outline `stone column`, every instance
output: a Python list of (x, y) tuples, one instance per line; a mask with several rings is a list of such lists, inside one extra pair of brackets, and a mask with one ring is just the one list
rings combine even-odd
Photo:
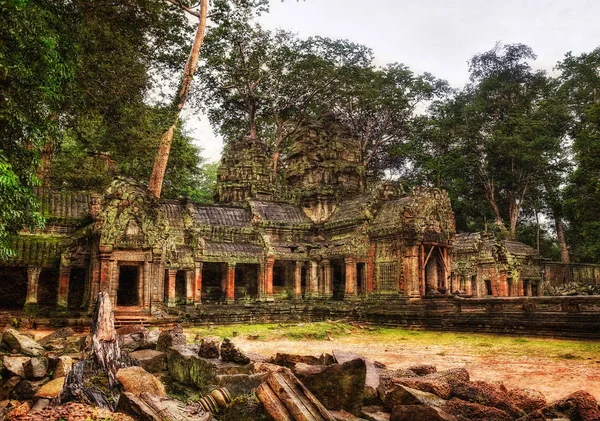
[(419, 247), (418, 258), (418, 263), (419, 261), (418, 268), (419, 290), (420, 295), (423, 296), (426, 294), (425, 275), (425, 250), (424, 245), (421, 244)]
[(532, 283), (531, 281), (527, 281), (526, 285), (527, 289), (526, 295), (529, 297), (533, 296), (532, 295)]
[(195, 271), (193, 270), (187, 270), (185, 271), (186, 293), (186, 304), (189, 305), (194, 303), (195, 276)]
[(235, 263), (228, 263), (227, 272), (227, 290), (226, 297), (228, 302), (234, 302), (235, 296)]
[[(367, 295), (371, 294), (376, 290), (375, 275), (375, 256), (376, 248), (375, 244), (371, 244), (368, 254), (366, 265), (366, 286), (365, 291)], [(408, 286), (408, 278), (405, 278), (405, 280)]]
[(318, 274), (318, 262), (315, 260), (310, 261), (309, 274), (309, 292), (310, 296), (314, 297), (318, 296), (318, 281), (319, 283)]
[(24, 309), (26, 312), (33, 313), (37, 312), (38, 304), (37, 298), (39, 278), (42, 268), (38, 267), (28, 267), (27, 272), (28, 277), (27, 292), (25, 304)]
[[(97, 292), (111, 292), (112, 271), (112, 263), (110, 254), (100, 254), (100, 291)], [(93, 300), (95, 303), (96, 297), (92, 297), (92, 302)]]
[(295, 263), (294, 282), (294, 294), (295, 298), (300, 298), (302, 295), (302, 286), (301, 282), (302, 278), (302, 267), (304, 266), (304, 262), (298, 261)]
[(266, 258), (266, 263), (265, 286), (265, 292), (268, 298), (273, 298), (273, 270), (275, 259), (271, 256)]
[(525, 296), (525, 293), (524, 282), (520, 277), (517, 282), (517, 296)]
[(323, 293), (326, 298), (331, 298), (333, 294), (332, 283), (332, 277), (330, 260), (325, 258), (322, 262), (323, 284), (324, 284)]
[(166, 272), (168, 272), (167, 299), (167, 307), (175, 307), (177, 303), (176, 294), (176, 281), (177, 269), (170, 269)]
[(357, 295), (357, 284), (356, 263), (356, 259), (352, 257), (348, 257), (344, 259), (345, 263), (345, 297), (351, 297)]
[(193, 295), (194, 299), (194, 304), (198, 305), (201, 304), (202, 288), (202, 278), (203, 262), (195, 262), (194, 283), (194, 291)]
[(69, 287), (71, 272), (71, 265), (61, 265), (59, 271), (59, 282), (57, 298), (57, 306), (59, 310), (66, 310), (68, 307), (68, 299)]

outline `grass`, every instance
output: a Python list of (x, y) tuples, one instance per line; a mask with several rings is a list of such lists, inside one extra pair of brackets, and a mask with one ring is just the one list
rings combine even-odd
[(339, 322), (315, 322), (313, 323), (278, 324), (254, 324), (218, 326), (198, 326), (185, 329), (189, 340), (199, 337), (209, 336), (228, 337), (238, 336), (243, 338), (264, 341), (290, 340), (295, 341), (320, 340), (335, 340), (342, 343), (349, 342), (364, 344), (386, 344), (406, 347), (411, 346), (423, 347), (434, 346), (440, 349), (439, 355), (451, 353), (460, 348), (470, 353), (484, 356), (501, 354), (505, 355), (565, 359), (584, 359), (600, 361), (600, 341), (568, 339), (556, 339), (520, 336), (467, 333), (425, 331), (386, 327), (357, 326)]

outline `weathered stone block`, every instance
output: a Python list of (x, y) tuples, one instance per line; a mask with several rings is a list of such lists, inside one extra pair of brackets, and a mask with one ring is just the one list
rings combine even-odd
[(138, 365), (148, 372), (153, 373), (161, 371), (166, 368), (167, 360), (166, 353), (159, 351), (147, 349), (143, 350), (139, 350), (129, 353), (129, 356), (135, 361), (136, 365)]

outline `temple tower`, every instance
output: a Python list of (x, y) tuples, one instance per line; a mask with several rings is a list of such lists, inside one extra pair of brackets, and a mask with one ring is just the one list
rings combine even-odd
[(272, 162), (265, 145), (261, 142), (248, 138), (241, 138), (226, 144), (217, 174), (217, 185), (215, 198), (217, 203), (224, 204), (244, 204), (247, 199), (272, 200), (275, 190), (275, 184), (272, 169)]
[(360, 194), (363, 188), (362, 183), (364, 169), (360, 162), (358, 140), (352, 137), (348, 129), (339, 122), (331, 112), (323, 115), (320, 120), (306, 124), (292, 140), (286, 160), (286, 166), (284, 172), (285, 183), (293, 200), (301, 205), (308, 216), (315, 222), (323, 222), (330, 217), (341, 198), (347, 199)]

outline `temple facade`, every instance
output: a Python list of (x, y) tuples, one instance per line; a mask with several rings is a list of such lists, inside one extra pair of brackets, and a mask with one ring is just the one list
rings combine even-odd
[(420, 297), (427, 294), (444, 294), (450, 290), (451, 254), (455, 233), (454, 218), (447, 193), (437, 189), (417, 188), (405, 193), (392, 183), (364, 186), (364, 170), (359, 163), (357, 144), (333, 117), (306, 126), (295, 139), (278, 181), (273, 174), (271, 161), (263, 145), (251, 139), (240, 139), (227, 145), (219, 171), (215, 205), (201, 205), (184, 200), (155, 200), (144, 186), (124, 178), (117, 178), (103, 194), (45, 191), (39, 192), (47, 222), (45, 229), (34, 232), (23, 231), (14, 240), (16, 255), (0, 264), (0, 307), (39, 312), (86, 312), (98, 290), (109, 291), (118, 311), (163, 312), (175, 307), (210, 302), (228, 303), (244, 301), (310, 300), (355, 300), (361, 297)]

